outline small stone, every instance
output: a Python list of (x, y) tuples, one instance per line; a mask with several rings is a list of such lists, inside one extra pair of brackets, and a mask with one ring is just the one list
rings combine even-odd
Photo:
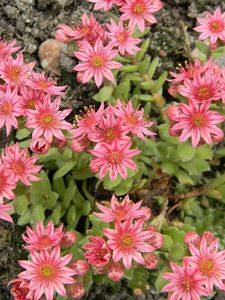
[(41, 61), (41, 65), (45, 70), (50, 71), (54, 74), (56, 75), (60, 75), (60, 58), (62, 54), (66, 49), (67, 45), (55, 39), (48, 39), (40, 45), (39, 50), (39, 56)]

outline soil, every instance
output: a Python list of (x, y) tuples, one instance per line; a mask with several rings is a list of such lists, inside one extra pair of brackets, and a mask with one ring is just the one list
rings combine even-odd
[[(54, 37), (54, 32), (57, 24), (62, 23), (70, 24), (77, 22), (83, 12), (89, 12), (93, 5), (84, 0), (0, 0), (0, 36), (8, 40), (12, 39), (16, 39), (23, 50), (24, 55), (27, 60), (35, 60), (37, 68), (40, 68), (40, 63), (38, 55), (38, 50), (41, 43), (50, 38)], [(224, 12), (225, 8), (225, 1), (217, 0), (164, 0), (165, 7), (157, 16), (158, 24), (152, 27), (150, 34), (151, 43), (149, 49), (150, 56), (160, 56), (160, 68), (166, 70), (172, 70), (180, 63), (187, 59), (193, 40), (198, 35), (191, 30), (195, 25), (197, 16), (205, 10), (213, 11), (219, 5)], [(21, 234), (24, 230), (24, 228), (0, 222), (0, 300), (10, 300), (10, 295), (7, 283), (16, 276), (19, 271), (17, 260), (22, 258), (26, 255), (21, 245)], [(66, 57), (62, 57), (61, 61), (62, 69), (62, 74), (59, 83), (63, 84), (67, 84), (71, 86), (66, 98), (64, 99), (66, 103), (71, 103), (75, 109), (82, 107), (90, 103), (90, 95), (93, 94), (94, 86), (82, 86), (74, 82), (75, 75), (67, 70), (72, 69), (71, 60)], [(148, 294), (140, 297), (132, 296), (130, 291), (124, 287), (118, 292), (113, 291), (110, 287), (94, 287), (86, 299), (91, 300), (124, 300), (141, 299), (156, 300), (165, 299), (150, 290)], [(97, 18), (104, 23), (105, 17), (100, 13), (96, 13)], [(225, 295), (218, 295), (213, 299), (220, 300), (225, 300)]]

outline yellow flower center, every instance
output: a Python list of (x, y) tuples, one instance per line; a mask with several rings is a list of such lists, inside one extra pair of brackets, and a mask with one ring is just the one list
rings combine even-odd
[(223, 23), (218, 21), (214, 21), (210, 24), (210, 28), (213, 32), (217, 33), (220, 32), (224, 29)]
[(18, 175), (22, 174), (24, 171), (24, 164), (20, 161), (15, 161), (12, 166), (13, 172)]
[(20, 68), (16, 67), (12, 68), (9, 72), (9, 74), (10, 78), (14, 80), (18, 79), (18, 78), (20, 74)]
[(109, 129), (107, 129), (105, 133), (105, 138), (108, 143), (112, 142), (117, 136), (117, 135), (113, 129), (111, 128)]
[(132, 125), (136, 125), (137, 121), (137, 118), (134, 113), (132, 113), (128, 116), (127, 117), (128, 124), (129, 123)]
[(200, 87), (198, 91), (198, 97), (202, 100), (208, 99), (210, 94), (209, 91), (208, 87)]
[(2, 109), (1, 109), (4, 114), (6, 115), (10, 115), (12, 110), (12, 107), (10, 103), (5, 103), (4, 105), (3, 103)]
[(35, 109), (35, 105), (36, 101), (35, 99), (30, 99), (27, 104), (27, 109)]
[(123, 32), (119, 32), (117, 36), (118, 41), (121, 43), (123, 43), (127, 41), (128, 35), (126, 31), (124, 30)]
[(45, 125), (49, 125), (53, 120), (53, 116), (48, 114), (49, 115), (45, 115), (42, 119), (42, 121)]
[(132, 236), (130, 235), (126, 235), (121, 238), (121, 242), (124, 247), (131, 247), (132, 246), (134, 241), (133, 240)]
[(48, 82), (44, 81), (45, 80), (40, 80), (38, 83), (39, 88), (44, 90), (44, 89), (48, 88)]
[(40, 238), (39, 242), (43, 248), (48, 248), (50, 245), (50, 241), (48, 237), (46, 236), (44, 236)]
[(55, 272), (54, 268), (50, 265), (46, 265), (42, 267), (41, 270), (41, 275), (46, 279), (52, 279), (54, 276)]
[(96, 55), (92, 57), (91, 62), (92, 66), (96, 67), (97, 68), (103, 67), (104, 63), (104, 61), (102, 57), (98, 55)]
[(191, 278), (184, 278), (182, 282), (182, 286), (185, 291), (190, 290), (192, 286), (192, 282)]
[(145, 11), (145, 7), (144, 3), (140, 2), (141, 3), (135, 3), (133, 7), (133, 12), (136, 14), (141, 14)]
[(197, 126), (201, 126), (203, 124), (204, 118), (201, 116), (197, 117), (194, 119), (194, 124)]
[(110, 153), (109, 155), (109, 159), (110, 163), (114, 164), (116, 163), (120, 163), (121, 161), (121, 153), (115, 151), (115, 152)]
[(208, 259), (209, 260), (205, 260), (200, 263), (200, 271), (201, 271), (203, 275), (207, 276), (211, 274), (210, 273), (214, 267), (214, 262), (212, 260)]

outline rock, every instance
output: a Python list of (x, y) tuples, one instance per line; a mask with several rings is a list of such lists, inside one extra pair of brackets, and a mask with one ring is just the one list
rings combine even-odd
[(41, 65), (45, 70), (50, 71), (55, 75), (60, 75), (60, 58), (62, 54), (66, 49), (67, 45), (55, 39), (48, 39), (40, 45), (39, 50), (39, 55), (41, 63)]

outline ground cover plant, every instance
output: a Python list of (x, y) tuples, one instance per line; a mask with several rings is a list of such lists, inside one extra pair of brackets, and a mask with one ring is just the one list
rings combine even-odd
[[(58, 23), (55, 33), (56, 40), (64, 43), (66, 54), (73, 59), (77, 83), (93, 86), (92, 105), (75, 112), (69, 105), (61, 105), (68, 86), (59, 84), (45, 72), (36, 70), (34, 62), (25, 61), (22, 51), (16, 41), (0, 40), (0, 127), (6, 130), (6, 137), (15, 133), (9, 142), (3, 147), (0, 160), (0, 219), (24, 228), (21, 237), (24, 254), (18, 262), (20, 270), (15, 278), (4, 284), (9, 287), (14, 300), (59, 300), (88, 298), (91, 290), (98, 285), (110, 286), (117, 291), (125, 287), (134, 294), (144, 296), (151, 287), (163, 299), (182, 299), (187, 300), (210, 299), (220, 291), (225, 292), (224, 208), (225, 182), (223, 163), (225, 154), (224, 139), (225, 68), (222, 59), (225, 54), (225, 13), (219, 7), (198, 17), (196, 25), (193, 30), (199, 33), (187, 62), (168, 74), (167, 70), (159, 72), (159, 58), (149, 56), (147, 51), (151, 42), (147, 36), (153, 24), (157, 23), (157, 14), (163, 7), (161, 0), (89, 0), (93, 3), (93, 13), (83, 14), (80, 21), (74, 25)], [(96, 12), (107, 17), (105, 23), (97, 22)]]

